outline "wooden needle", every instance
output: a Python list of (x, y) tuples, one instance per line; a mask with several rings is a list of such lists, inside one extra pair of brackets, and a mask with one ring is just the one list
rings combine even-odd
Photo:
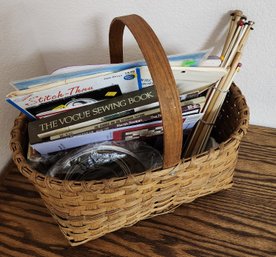
[(218, 100), (219, 97), (222, 92), (226, 92), (229, 88), (225, 88), (224, 85), (227, 85), (233, 78), (235, 73), (236, 73), (239, 62), (241, 57), (241, 53), (237, 52), (230, 69), (228, 73), (220, 82), (217, 87), (214, 91), (214, 94), (209, 105), (204, 114), (202, 118), (203, 122), (199, 122), (195, 130), (187, 148), (185, 155), (185, 157), (189, 157), (200, 152), (205, 144), (206, 144), (206, 139), (208, 136), (208, 132), (212, 127), (213, 117), (216, 112), (216, 110), (220, 104)]
[(230, 40), (231, 31), (232, 31), (234, 24), (234, 19), (235, 21), (234, 14), (235, 13), (232, 13), (230, 14), (231, 18), (229, 24), (229, 28), (225, 42), (223, 47), (221, 56), (224, 56)]
[(241, 18), (246, 16), (243, 16), (243, 12), (239, 10), (235, 10), (231, 15), (232, 19), (231, 18), (229, 32), (226, 39), (221, 56), (221, 57), (223, 61), (226, 52), (229, 47), (230, 43), (232, 40), (234, 34), (236, 30), (237, 26), (236, 26), (238, 22)]
[(240, 35), (244, 25), (244, 23), (242, 19), (238, 22), (237, 27), (227, 50), (223, 58), (222, 65), (222, 67), (227, 67), (229, 66), (231, 62), (231, 58), (230, 57), (232, 52), (232, 57), (235, 53), (235, 49), (236, 50), (240, 39)]

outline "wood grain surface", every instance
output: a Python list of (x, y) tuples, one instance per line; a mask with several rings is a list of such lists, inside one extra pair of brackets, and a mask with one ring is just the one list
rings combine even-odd
[(75, 256), (166, 256), (170, 257), (179, 256), (266, 256), (276, 256), (276, 129), (251, 126), (241, 145), (239, 159), (234, 177), (234, 186), (230, 189), (198, 199), (192, 203), (182, 205), (173, 213), (160, 216), (140, 222), (131, 227), (123, 229), (77, 247), (70, 247), (47, 210), (35, 189), (16, 169), (12, 163), (7, 168), (10, 172), (0, 187), (0, 256), (21, 256), (25, 257), (34, 256)]

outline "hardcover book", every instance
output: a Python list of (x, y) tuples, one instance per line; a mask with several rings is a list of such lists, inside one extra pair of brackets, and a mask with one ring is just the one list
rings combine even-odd
[(53, 131), (61, 133), (68, 131), (68, 128), (73, 129), (94, 124), (103, 121), (103, 117), (110, 115), (115, 115), (119, 113), (134, 109), (141, 106), (145, 106), (149, 105), (158, 101), (156, 90), (152, 87), (148, 87), (141, 90), (132, 92), (107, 100), (93, 104), (77, 108), (64, 113), (62, 113), (42, 119), (30, 122), (29, 121), (28, 128), (30, 138), (30, 142), (33, 143), (37, 141), (40, 134), (45, 134), (43, 135), (49, 136), (53, 135)]
[[(157, 135), (163, 134), (162, 120), (152, 121), (154, 122), (143, 123), (132, 126), (123, 127), (109, 130), (105, 130), (96, 132), (86, 133), (78, 135), (72, 137), (68, 137), (34, 144), (31, 144), (32, 147), (41, 154), (46, 154), (59, 151), (73, 148), (77, 147), (91, 143), (96, 143), (106, 141), (112, 141), (131, 140), (145, 137), (149, 137)], [(194, 115), (183, 117), (183, 129), (188, 129), (192, 128), (201, 117), (202, 117), (203, 113), (199, 113)]]
[[(66, 132), (50, 136), (50, 140), (54, 140), (66, 137), (73, 136), (83, 133), (89, 132), (95, 132), (98, 130), (109, 129), (113, 129), (121, 127), (131, 126), (139, 123), (143, 123), (156, 120), (160, 120), (161, 118), (160, 108), (154, 108), (147, 110), (125, 116), (119, 118), (106, 121), (98, 123), (78, 129), (70, 130)], [(182, 115), (186, 116), (195, 114), (199, 113), (203, 106), (205, 102), (206, 97), (199, 97), (193, 100), (185, 101), (181, 101), (182, 111)]]

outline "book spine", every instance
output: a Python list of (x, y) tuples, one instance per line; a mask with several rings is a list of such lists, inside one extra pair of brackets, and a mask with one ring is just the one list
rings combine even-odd
[[(83, 133), (94, 131), (101, 129), (109, 129), (113, 128), (122, 127), (124, 123), (126, 126), (148, 121), (152, 119), (157, 119), (157, 117), (152, 115), (160, 114), (160, 108), (156, 108), (146, 109), (141, 111), (139, 107), (132, 110), (118, 113), (104, 117), (91, 121), (89, 126), (85, 126), (80, 124), (80, 128), (76, 129), (67, 126), (66, 131), (58, 132), (60, 131), (53, 131), (49, 136), (49, 133), (44, 133), (44, 138), (49, 137), (52, 141), (57, 139), (62, 138), (69, 136), (73, 136), (78, 134)], [(198, 98), (190, 100), (181, 101), (181, 106), (183, 115), (187, 115), (196, 114), (200, 112), (205, 101), (205, 97), (198, 97)], [(38, 136), (41, 138), (42, 134)]]
[(24, 114), (31, 120), (35, 120), (35, 117), (30, 113), (16, 104), (15, 102), (8, 98), (6, 98), (6, 101), (14, 107)]
[[(150, 137), (160, 135), (164, 134), (163, 133), (163, 128), (161, 120), (160, 122), (159, 122), (155, 124), (145, 124), (140, 127), (125, 127), (121, 130), (117, 130), (113, 132), (113, 141), (120, 141), (124, 140), (127, 141), (141, 139), (146, 137)], [(185, 116), (182, 117), (183, 123), (183, 129), (190, 129), (194, 127), (194, 126), (197, 122), (203, 115), (204, 114), (200, 113), (191, 118), (190, 120), (189, 116), (185, 117)]]
[(93, 125), (82, 128), (75, 130), (70, 131), (62, 134), (54, 135), (50, 137), (50, 140), (55, 140), (61, 138), (63, 138), (76, 135), (83, 133), (89, 132), (94, 132), (98, 130), (109, 129), (113, 129), (118, 128), (124, 126), (132, 125), (136, 124), (140, 122), (144, 122), (154, 118), (157, 115), (161, 117), (161, 115), (160, 114), (156, 114), (156, 110), (151, 111), (138, 113), (131, 115), (126, 116), (113, 120), (109, 120), (102, 122), (97, 123)]
[[(128, 141), (138, 139), (146, 137), (150, 137), (163, 134), (163, 131), (162, 120), (158, 120), (160, 121), (154, 122), (141, 124), (139, 127), (133, 127), (127, 126), (129, 127), (124, 127), (120, 130), (115, 130), (113, 133), (113, 141), (123, 141), (121, 140)], [(201, 115), (193, 117), (195, 118), (190, 119), (186, 116), (182, 116), (183, 125), (183, 129), (185, 129), (193, 127), (194, 125), (198, 120)]]
[[(113, 120), (108, 121), (99, 123), (86, 127), (75, 130), (60, 134), (51, 136), (49, 140), (54, 140), (58, 139), (72, 136), (77, 135), (83, 133), (91, 132), (95, 132), (99, 130), (108, 129), (108, 130), (127, 126), (131, 126), (139, 123), (143, 123), (156, 120), (161, 119), (161, 115), (159, 107), (154, 109), (143, 112), (138, 113)], [(189, 115), (196, 114), (200, 112), (200, 104), (193, 104), (191, 105), (183, 106), (182, 109), (182, 114), (186, 116)]]
[[(100, 131), (96, 132), (81, 134), (76, 136), (64, 138), (56, 140), (43, 142), (35, 144), (31, 144), (32, 147), (41, 154), (46, 154), (58, 151), (63, 150), (69, 149), (81, 146), (91, 143), (97, 143), (105, 141), (113, 141), (125, 139), (126, 140), (130, 140), (142, 137), (148, 137), (163, 133), (162, 121), (153, 121), (155, 122), (144, 123), (136, 125), (129, 127), (125, 127), (109, 130)], [(185, 118), (185, 122), (183, 124), (183, 129), (192, 128), (198, 120), (202, 117), (203, 113), (199, 113), (199, 114), (183, 117), (183, 122)]]
[(154, 87), (149, 87), (141, 90), (128, 93), (108, 100), (85, 106), (74, 109), (67, 112), (63, 113), (43, 119), (30, 122), (28, 128), (29, 132), (30, 142), (34, 143), (40, 140), (38, 135), (44, 134), (44, 137), (47, 137), (57, 133), (60, 133), (68, 131), (68, 129), (76, 129), (84, 126), (88, 126), (92, 123), (94, 125), (95, 119), (114, 114), (157, 102), (158, 98)]

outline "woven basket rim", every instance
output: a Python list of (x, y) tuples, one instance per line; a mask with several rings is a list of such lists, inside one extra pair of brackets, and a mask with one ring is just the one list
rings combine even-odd
[(49, 185), (62, 186), (66, 184), (66, 187), (70, 187), (72, 186), (77, 187), (81, 190), (85, 188), (89, 187), (89, 185), (110, 184), (132, 178), (135, 181), (139, 180), (139, 178), (144, 178), (148, 173), (164, 172), (164, 174), (173, 173), (174, 171), (179, 165), (191, 162), (197, 162), (205, 158), (213, 158), (210, 156), (216, 155), (220, 150), (228, 147), (234, 140), (240, 141), (242, 137), (246, 134), (248, 126), (249, 118), (249, 110), (246, 101), (239, 88), (238, 88), (234, 82), (229, 90), (233, 93), (236, 93), (236, 98), (240, 98), (242, 101), (238, 101), (237, 107), (244, 107), (238, 110), (243, 111), (246, 113), (240, 117), (239, 124), (233, 133), (229, 137), (226, 141), (224, 141), (217, 146), (201, 153), (188, 158), (181, 159), (177, 165), (171, 168), (165, 169), (148, 170), (141, 173), (132, 174), (127, 177), (113, 178), (99, 180), (81, 181), (67, 180), (63, 180), (52, 177), (42, 174), (38, 171), (30, 167), (24, 155), (22, 146), (16, 137), (21, 137), (20, 133), (23, 126), (27, 119), (25, 115), (21, 113), (16, 119), (14, 126), (11, 132), (11, 137), (10, 146), (12, 153), (13, 159), (22, 174), (27, 177), (32, 181), (36, 181), (39, 185), (39, 182), (45, 182)]

